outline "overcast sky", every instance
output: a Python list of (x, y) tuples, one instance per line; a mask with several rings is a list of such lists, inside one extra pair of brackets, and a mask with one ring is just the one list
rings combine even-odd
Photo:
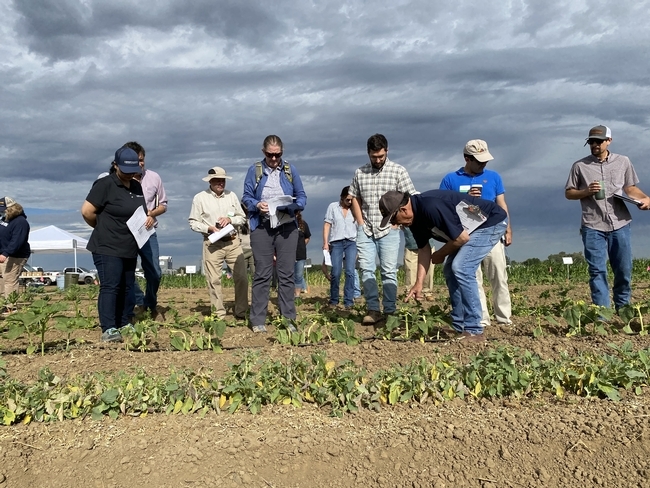
[[(365, 146), (368, 136), (378, 132), (388, 137), (390, 158), (406, 167), (419, 191), (437, 188), (443, 175), (462, 166), (462, 149), (467, 139), (484, 138), (495, 158), (488, 166), (502, 175), (513, 228), (513, 243), (507, 253), (515, 260), (583, 250), (579, 235), (580, 204), (564, 199), (564, 186), (571, 163), (589, 153), (583, 144), (590, 127), (602, 123), (612, 127), (612, 151), (630, 156), (640, 178), (640, 188), (650, 192), (648, 112), (650, 103), (648, 1), (630, 0), (548, 0), (497, 2), (446, 0), (313, 2), (302, 0), (255, 1), (75, 0), (0, 0), (0, 101), (1, 192), (23, 203), (33, 230), (51, 224), (86, 237), (91, 233), (78, 212), (96, 175), (107, 170), (117, 148), (130, 139), (140, 142), (147, 150), (146, 166), (160, 173), (169, 197), (169, 211), (159, 219), (160, 254), (173, 256), (175, 267), (200, 263), (201, 237), (188, 229), (187, 218), (193, 196), (207, 186), (201, 179), (211, 166), (223, 166), (232, 177), (227, 186), (241, 197), (244, 173), (259, 157), (264, 136), (277, 133), (285, 143), (285, 158), (297, 166), (309, 197), (305, 217), (313, 232), (308, 255), (320, 261), (322, 221), (327, 206), (351, 180), (354, 170), (368, 161)], [(650, 214), (632, 209), (634, 257), (650, 257)], [(32, 264), (48, 266), (42, 257), (35, 257)]]

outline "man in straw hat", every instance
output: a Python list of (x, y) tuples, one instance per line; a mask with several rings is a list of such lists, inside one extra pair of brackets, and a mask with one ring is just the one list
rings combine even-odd
[[(481, 322), (481, 309), (476, 272), (480, 263), (507, 231), (507, 213), (499, 206), (493, 202), (447, 190), (432, 190), (412, 197), (408, 192), (389, 191), (379, 199), (379, 209), (383, 217), (381, 227), (391, 224), (409, 226), (418, 246), (418, 270), (416, 283), (405, 298), (420, 297), (425, 277), (430, 265), (445, 263), (443, 270), (449, 291), (452, 308), (451, 316), (453, 329), (467, 342), (482, 342), (484, 338)], [(432, 254), (429, 243), (430, 236), (446, 244)], [(475, 229), (465, 228), (468, 220), (475, 221)]]
[(209, 235), (217, 233), (231, 223), (235, 229), (246, 224), (246, 218), (238, 198), (234, 193), (225, 189), (227, 179), (231, 179), (222, 167), (213, 167), (202, 180), (209, 183), (209, 188), (195, 195), (188, 220), (191, 230), (203, 234), (203, 247), (202, 262), (211, 302), (217, 316), (221, 318), (225, 317), (226, 313), (222, 298), (221, 288), (222, 268), (224, 260), (233, 272), (233, 276), (235, 288), (235, 299), (234, 314), (236, 319), (244, 319), (248, 308), (248, 281), (245, 260), (240, 239), (235, 232), (229, 233), (214, 242), (210, 240)]

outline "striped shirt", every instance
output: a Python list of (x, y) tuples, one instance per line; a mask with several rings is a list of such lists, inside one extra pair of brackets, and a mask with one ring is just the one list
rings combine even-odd
[(364, 231), (369, 237), (380, 238), (388, 234), (391, 229), (390, 224), (382, 230), (379, 226), (383, 217), (379, 209), (379, 201), (385, 192), (393, 190), (413, 194), (417, 193), (409, 175), (404, 167), (391, 161), (387, 157), (385, 164), (379, 169), (374, 168), (370, 162), (356, 170), (349, 191), (349, 196), (361, 198), (362, 203), (361, 208), (364, 221)]

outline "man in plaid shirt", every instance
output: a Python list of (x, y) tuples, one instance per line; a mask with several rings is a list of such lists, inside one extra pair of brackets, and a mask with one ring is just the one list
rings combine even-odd
[(378, 286), (375, 275), (377, 255), (379, 257), (383, 294), (383, 314), (392, 314), (396, 311), (397, 285), (397, 263), (400, 240), (400, 232), (398, 227), (389, 224), (385, 227), (381, 227), (382, 216), (379, 207), (379, 198), (388, 191), (395, 191), (417, 193), (409, 175), (404, 167), (388, 160), (388, 141), (382, 134), (375, 134), (367, 140), (367, 149), (370, 162), (356, 170), (348, 194), (353, 197), (352, 210), (358, 227), (357, 236), (357, 245), (362, 282), (367, 309), (367, 314), (363, 319), (363, 325), (374, 325), (384, 319), (380, 310)]

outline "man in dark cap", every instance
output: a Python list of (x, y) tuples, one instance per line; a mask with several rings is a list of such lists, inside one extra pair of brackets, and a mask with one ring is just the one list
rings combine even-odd
[(609, 152), (608, 148), (612, 141), (610, 128), (600, 124), (590, 130), (585, 145), (589, 145), (591, 154), (575, 162), (572, 166), (565, 188), (565, 198), (572, 200), (580, 200), (582, 211), (581, 233), (584, 246), (585, 258), (588, 264), (592, 302), (597, 305), (610, 307), (610, 300), (607, 276), (607, 262), (608, 258), (614, 274), (613, 295), (616, 310), (630, 303), (631, 295), (632, 259), (630, 223), (632, 219), (629, 211), (622, 197), (631, 197), (639, 209), (646, 210), (650, 208), (650, 198), (637, 187), (639, 180), (633, 166), (627, 157)]
[[(408, 192), (389, 191), (382, 196), (379, 202), (379, 208), (383, 217), (381, 228), (388, 224), (409, 226), (418, 246), (418, 265), (417, 280), (405, 299), (420, 297), (425, 277), (431, 263), (438, 264), (445, 262), (443, 271), (449, 291), (452, 308), (451, 316), (453, 329), (467, 342), (482, 342), (484, 338), (481, 322), (481, 309), (476, 272), (480, 263), (505, 233), (507, 228), (507, 213), (494, 202), (447, 190), (432, 190), (412, 197)], [(445, 244), (432, 254), (429, 243), (430, 236)]]

